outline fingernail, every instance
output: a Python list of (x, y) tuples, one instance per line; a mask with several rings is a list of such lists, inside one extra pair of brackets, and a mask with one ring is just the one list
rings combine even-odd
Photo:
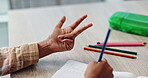
[(91, 24), (90, 22), (90, 26), (93, 26), (92, 22)]
[(64, 37), (64, 35), (59, 35), (58, 38), (63, 39)]
[(105, 57), (104, 59), (103, 57), (102, 61), (106, 61)]

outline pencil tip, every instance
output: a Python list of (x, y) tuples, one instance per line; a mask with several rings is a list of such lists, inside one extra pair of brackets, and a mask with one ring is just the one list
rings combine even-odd
[(145, 45), (148, 43), (144, 42), (142, 43)]
[(100, 42), (97, 42), (97, 44), (100, 44)]
[(109, 27), (110, 30), (113, 28)]

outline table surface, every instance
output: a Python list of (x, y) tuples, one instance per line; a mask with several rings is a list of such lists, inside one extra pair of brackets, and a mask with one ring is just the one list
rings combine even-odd
[[(85, 4), (71, 5), (63, 6), (47, 7), (28, 9), (18, 10), (14, 10), (9, 12), (9, 46), (15, 46), (27, 43), (34, 42), (38, 42), (46, 38), (52, 31), (53, 27), (57, 24), (59, 20), (63, 15), (67, 17), (67, 20), (63, 27), (69, 26), (71, 24), (80, 16), (84, 14), (88, 14), (88, 17), (79, 27), (91, 22), (95, 25), (93, 27), (87, 30), (78, 36), (76, 39), (74, 48), (70, 51), (52, 54), (43, 58), (36, 64), (32, 66), (23, 69), (12, 74), (11, 75), (12, 78), (49, 78), (69, 60), (74, 60), (79, 61), (84, 63), (88, 63), (91, 61), (97, 61), (98, 57), (99, 57), (99, 53), (83, 50), (83, 46), (84, 47), (90, 44), (96, 44), (97, 41), (101, 41), (103, 42), (106, 35), (107, 29), (109, 25), (108, 20), (109, 17), (114, 13), (118, 11), (123, 11), (135, 13), (140, 14), (148, 15), (148, 1), (126, 1), (128, 2), (108, 3), (95, 3)], [(148, 54), (148, 45), (140, 47), (118, 47), (116, 48), (134, 51), (138, 52), (137, 59), (133, 59), (117, 56), (106, 54), (105, 53), (103, 57), (107, 59), (109, 63), (114, 69), (116, 71), (122, 71), (131, 72), (137, 75), (139, 75), (148, 76), (148, 58), (147, 60)], [(143, 41), (148, 43), (148, 38), (140, 36), (129, 34), (114, 30), (112, 30), (110, 37), (108, 42), (136, 42)]]

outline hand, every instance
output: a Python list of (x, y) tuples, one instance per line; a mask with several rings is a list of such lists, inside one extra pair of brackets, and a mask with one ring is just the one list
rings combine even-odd
[(89, 63), (87, 68), (85, 72), (85, 78), (113, 78), (113, 72), (112, 74), (113, 70), (112, 67), (109, 65), (106, 59), (104, 59), (100, 62), (96, 62), (94, 61)]
[(66, 19), (66, 18), (64, 15), (59, 22), (55, 27), (51, 35), (45, 40), (39, 43), (39, 45), (40, 57), (41, 57), (51, 54), (51, 53), (64, 51), (71, 50), (74, 46), (74, 42), (76, 37), (82, 32), (88, 28), (92, 26), (92, 23), (86, 25), (76, 30), (75, 29), (87, 16), (88, 15), (84, 15), (82, 16), (71, 25), (65, 28), (62, 28), (63, 25)]

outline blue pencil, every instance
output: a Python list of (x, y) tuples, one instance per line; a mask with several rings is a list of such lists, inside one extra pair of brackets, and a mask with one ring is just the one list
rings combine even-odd
[(111, 29), (109, 28), (104, 42), (101, 53), (100, 54), (100, 58), (99, 56), (98, 62), (100, 62), (103, 56), (106, 45), (111, 31)]

